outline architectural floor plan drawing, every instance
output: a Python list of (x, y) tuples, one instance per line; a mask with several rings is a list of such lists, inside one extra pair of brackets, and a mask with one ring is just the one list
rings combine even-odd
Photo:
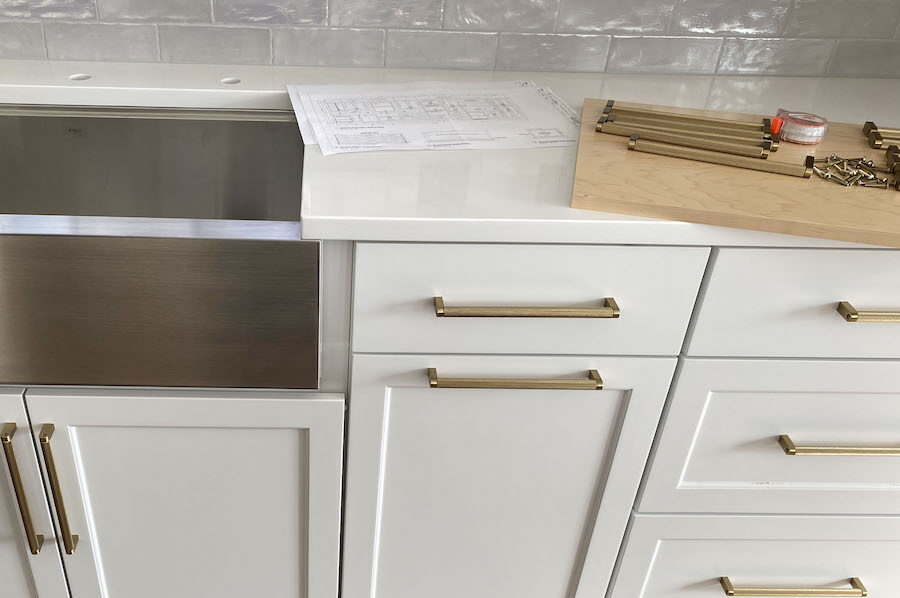
[(548, 88), (539, 87), (527, 80), (471, 84), (421, 83), (382, 85), (324, 86), (289, 86), (289, 91), (306, 144), (318, 143), (323, 154), (368, 151), (402, 150), (478, 149), (574, 145), (577, 139), (579, 118), (575, 112)]

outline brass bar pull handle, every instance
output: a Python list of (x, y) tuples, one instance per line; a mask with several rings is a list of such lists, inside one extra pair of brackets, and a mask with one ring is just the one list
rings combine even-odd
[(526, 317), (549, 318), (617, 318), (621, 315), (619, 307), (614, 298), (605, 298), (603, 306), (595, 307), (504, 307), (482, 306), (447, 306), (442, 296), (437, 296), (433, 298), (436, 317)]
[(848, 322), (854, 323), (863, 322), (900, 322), (900, 311), (859, 311), (854, 308), (853, 305), (846, 301), (841, 301), (837, 307), (838, 313)]
[(61, 533), (66, 554), (72, 555), (78, 543), (79, 537), (71, 532), (63, 499), (59, 480), (50, 441), (55, 430), (55, 425), (47, 423), (42, 426), (39, 436), (42, 451), (44, 458)]
[(605, 132), (607, 125), (613, 124), (643, 130), (694, 136), (702, 138), (716, 138), (723, 140), (740, 141), (746, 143), (767, 141), (772, 142), (771, 138), (761, 131), (756, 131), (724, 128), (718, 125), (708, 125), (671, 121), (662, 121), (635, 117), (631, 115), (619, 116), (612, 114), (600, 118), (596, 125), (595, 130), (599, 132)]
[(612, 113), (618, 115), (632, 115), (636, 117), (648, 118), (667, 121), (700, 123), (716, 125), (722, 128), (730, 128), (757, 131), (768, 131), (770, 124), (767, 118), (756, 122), (715, 117), (660, 111), (647, 108), (625, 107), (610, 101), (604, 109), (604, 113), (608, 114)]
[[(729, 144), (738, 146), (761, 147), (773, 148), (772, 141), (761, 137), (747, 137), (742, 134), (704, 132), (673, 128), (660, 127), (635, 121), (617, 120), (599, 121), (595, 127), (597, 132), (629, 137), (636, 132), (645, 138), (651, 139), (650, 135), (663, 135), (678, 138), (680, 142), (670, 142), (679, 145), (684, 145), (683, 140), (688, 139), (707, 142)], [(654, 139), (658, 141), (667, 141), (664, 139)]]
[(855, 577), (848, 580), (850, 588), (783, 588), (743, 587), (735, 587), (728, 577), (721, 577), (720, 582), (726, 596), (781, 596), (804, 597), (808, 596), (825, 597), (840, 597), (849, 596), (864, 597), (868, 595), (867, 590), (859, 578)]
[(603, 382), (598, 370), (590, 370), (587, 377), (582, 379), (546, 379), (524, 378), (442, 378), (438, 376), (436, 368), (428, 368), (429, 388), (436, 388), (501, 389), (543, 389), (566, 390), (602, 390)]
[(643, 139), (676, 145), (763, 159), (767, 158), (770, 152), (771, 144), (767, 147), (761, 142), (731, 142), (680, 134), (620, 124), (617, 122), (598, 124), (596, 128), (599, 132), (628, 137), (636, 133)]
[(0, 431), (0, 437), (5, 455), (15, 496), (19, 509), (29, 548), (32, 555), (38, 555), (42, 546), (44, 539), (43, 535), (36, 534), (25, 494), (20, 472), (12, 443), (12, 439), (15, 434), (17, 427), (14, 422), (3, 423), (2, 431)]
[(634, 151), (698, 161), (743, 168), (772, 173), (805, 178), (810, 178), (813, 172), (814, 162), (814, 156), (808, 156), (803, 164), (795, 164), (760, 160), (749, 157), (652, 141), (641, 138), (639, 134), (635, 134), (630, 138), (628, 148)]
[(825, 456), (829, 455), (834, 456), (900, 456), (900, 447), (876, 447), (854, 446), (796, 446), (789, 435), (780, 435), (778, 441), (786, 455), (795, 456)]

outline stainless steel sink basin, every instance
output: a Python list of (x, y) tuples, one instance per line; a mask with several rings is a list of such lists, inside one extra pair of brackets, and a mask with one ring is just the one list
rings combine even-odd
[(318, 381), (319, 246), (299, 239), (302, 142), (292, 113), (276, 111), (197, 111), (0, 105), (0, 383), (111, 385), (316, 388)]
[(219, 111), (11, 106), (0, 107), (0, 179), (3, 183), (0, 211), (5, 214), (22, 214), (285, 221), (298, 221), (302, 157), (302, 144), (296, 123), (291, 112), (271, 111)]

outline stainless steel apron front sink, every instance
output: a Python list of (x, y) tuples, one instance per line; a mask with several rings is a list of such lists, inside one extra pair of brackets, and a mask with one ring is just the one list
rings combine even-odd
[(215, 111), (13, 106), (0, 104), (0, 362), (0, 383), (106, 385), (311, 388), (318, 386), (319, 244), (299, 241), (299, 223), (302, 141), (291, 113), (267, 111)]

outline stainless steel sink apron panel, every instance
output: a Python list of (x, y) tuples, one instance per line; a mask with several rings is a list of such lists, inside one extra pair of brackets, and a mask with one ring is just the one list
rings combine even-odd
[(0, 383), (288, 388), (318, 387), (319, 304), (319, 244), (298, 240), (302, 145), (295, 122), (285, 113), (112, 110), (0, 106), (0, 222)]
[(94, 116), (67, 116), (64, 108), (54, 112), (35, 108), (29, 113), (4, 114), (0, 106), (0, 179), (3, 188), (0, 209), (4, 214), (56, 214), (98, 216), (299, 221), (302, 144), (296, 123), (249, 120), (269, 115), (227, 113), (222, 116), (241, 120), (189, 120), (179, 111), (134, 111), (118, 117), (98, 116), (122, 114), (100, 109), (82, 113)]

